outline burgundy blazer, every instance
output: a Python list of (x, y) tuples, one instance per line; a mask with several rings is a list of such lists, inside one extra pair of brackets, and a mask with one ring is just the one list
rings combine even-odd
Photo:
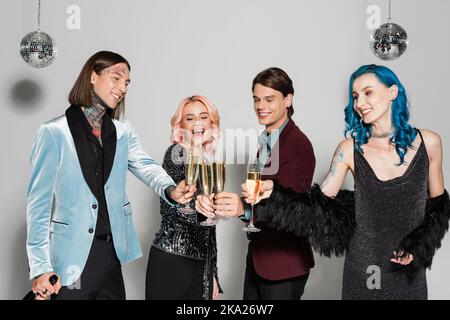
[[(255, 208), (256, 225), (261, 228), (260, 232), (251, 234), (249, 249), (251, 253), (255, 270), (260, 277), (269, 280), (282, 280), (304, 275), (309, 273), (310, 268), (314, 267), (314, 259), (311, 247), (307, 239), (294, 236), (290, 233), (276, 231), (257, 221), (258, 204)], [(304, 191), (311, 185), (315, 167), (315, 158), (313, 148), (310, 141), (305, 135), (290, 118), (278, 140), (266, 165), (267, 168), (278, 156), (279, 166), (278, 172), (270, 175), (265, 174), (266, 168), (262, 173), (262, 180), (277, 180), (282, 186), (290, 188), (298, 192)]]

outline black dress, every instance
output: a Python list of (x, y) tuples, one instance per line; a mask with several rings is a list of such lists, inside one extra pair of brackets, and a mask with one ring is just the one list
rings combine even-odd
[(427, 293), (426, 272), (423, 268), (417, 271), (414, 279), (409, 279), (406, 273), (397, 265), (390, 262), (393, 252), (401, 240), (405, 236), (421, 223), (424, 218), (428, 184), (429, 162), (425, 146), (421, 138), (421, 143), (408, 168), (402, 176), (386, 181), (379, 180), (363, 155), (358, 150), (354, 151), (355, 179), (355, 217), (356, 225), (345, 261), (344, 269), (342, 299), (427, 299)]
[[(198, 214), (185, 214), (178, 212), (177, 207), (169, 205), (165, 200), (161, 199), (161, 226), (154, 239), (150, 252), (146, 278), (146, 299), (163, 299), (167, 300), (178, 299), (202, 299), (206, 300), (211, 299), (213, 286), (213, 274), (218, 278), (217, 269), (217, 255), (216, 232), (215, 227), (206, 227), (199, 224), (205, 216)], [(178, 145), (171, 145), (167, 150), (164, 157), (164, 161), (162, 166), (177, 184), (185, 178), (184, 169), (184, 149)]]

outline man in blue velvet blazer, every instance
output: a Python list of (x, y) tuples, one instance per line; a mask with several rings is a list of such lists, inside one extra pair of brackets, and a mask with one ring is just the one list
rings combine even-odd
[[(172, 200), (185, 204), (193, 195), (193, 190), (182, 181), (177, 187), (167, 174), (144, 150), (136, 133), (130, 123), (119, 119), (124, 107), (124, 99), (129, 81), (129, 63), (121, 56), (112, 52), (102, 51), (93, 55), (85, 64), (69, 96), (70, 106), (64, 115), (47, 122), (39, 128), (31, 156), (31, 175), (27, 199), (27, 249), (32, 287), (38, 299), (47, 299), (52, 293), (59, 293), (58, 299), (125, 299), (125, 293), (121, 264), (143, 256), (133, 222), (131, 205), (126, 194), (126, 176), (128, 170), (168, 202), (174, 204)], [(59, 277), (58, 283), (52, 286), (48, 280), (51, 275), (56, 273)]]

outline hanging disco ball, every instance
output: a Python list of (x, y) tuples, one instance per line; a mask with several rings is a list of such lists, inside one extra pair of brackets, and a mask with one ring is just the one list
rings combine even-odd
[(20, 46), (20, 53), (26, 63), (33, 67), (38, 68), (46, 67), (52, 63), (55, 58), (57, 54), (57, 50), (55, 46), (52, 38), (47, 34), (41, 31), (36, 31), (26, 34), (21, 41)]
[(371, 34), (370, 39), (370, 46), (374, 54), (379, 58), (383, 60), (394, 60), (400, 57), (404, 53), (406, 49), (408, 44), (407, 35), (406, 31), (400, 26), (394, 23), (386, 23), (382, 25)]

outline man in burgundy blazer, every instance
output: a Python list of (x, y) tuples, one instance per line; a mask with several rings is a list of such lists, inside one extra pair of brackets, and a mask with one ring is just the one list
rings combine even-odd
[[(291, 79), (284, 71), (278, 68), (270, 68), (263, 71), (255, 77), (252, 87), (255, 111), (260, 124), (265, 125), (266, 129), (264, 133), (269, 137), (267, 146), (269, 157), (262, 173), (262, 179), (278, 180), (281, 185), (292, 189), (298, 192), (304, 191), (311, 185), (315, 167), (315, 158), (312, 146), (309, 140), (295, 124), (291, 117), (293, 113), (292, 100), (294, 91)], [(312, 250), (306, 238), (300, 238), (288, 233), (276, 231), (257, 222), (258, 205), (255, 209), (256, 225), (262, 231), (250, 234), (250, 239), (244, 288), (244, 299), (300, 299), (309, 275), (309, 270), (315, 265)]]
[[(311, 185), (315, 167), (315, 157), (311, 143), (295, 124), (291, 117), (294, 111), (292, 105), (294, 91), (291, 79), (284, 71), (278, 68), (269, 68), (258, 74), (253, 81), (252, 87), (254, 103), (254, 109), (260, 124), (264, 125), (266, 129), (260, 137), (259, 160), (266, 164), (262, 174), (262, 179), (278, 180), (282, 186), (288, 187), (298, 192), (304, 191)], [(256, 300), (261, 299), (272, 299), (297, 300), (301, 298), (309, 275), (309, 271), (314, 265), (314, 260), (311, 248), (306, 238), (300, 238), (288, 233), (276, 231), (257, 221), (258, 205), (255, 206), (256, 225), (262, 231), (249, 234), (250, 241), (248, 250), (244, 289), (244, 299)], [(249, 218), (247, 214), (250, 210), (244, 210), (244, 205), (238, 195), (233, 193), (224, 192), (215, 195), (215, 205), (211, 207), (211, 203), (204, 197), (198, 197), (196, 203), (196, 210), (206, 215), (214, 210), (215, 214), (227, 216), (237, 216)]]
[[(257, 222), (258, 204), (255, 208), (256, 225), (261, 231), (250, 235), (249, 251), (247, 261), (246, 279), (244, 289), (244, 299), (299, 299), (303, 292), (310, 270), (314, 265), (314, 259), (312, 251), (307, 239), (297, 237), (290, 233), (280, 232), (269, 228), (262, 224)], [(313, 149), (309, 140), (290, 118), (282, 130), (277, 143), (266, 166), (273, 166), (273, 161), (279, 160), (278, 172), (268, 175), (263, 171), (262, 180), (278, 180), (281, 185), (292, 189), (298, 192), (304, 191), (311, 185), (315, 166), (315, 159)]]

